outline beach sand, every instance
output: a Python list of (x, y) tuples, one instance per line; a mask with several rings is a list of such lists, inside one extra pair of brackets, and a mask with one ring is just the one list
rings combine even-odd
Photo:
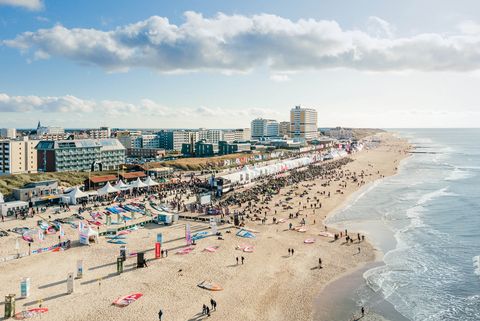
[[(212, 236), (199, 240), (191, 254), (179, 255), (174, 253), (185, 246), (185, 220), (169, 227), (151, 225), (130, 234), (127, 238), (129, 252), (147, 251), (148, 268), (135, 269), (136, 257), (130, 258), (125, 262), (124, 273), (116, 275), (116, 259), (119, 254), (119, 246), (107, 243), (105, 237), (100, 237), (99, 244), (88, 246), (76, 246), (63, 252), (47, 253), (0, 263), (0, 295), (17, 294), (17, 311), (40, 305), (50, 308), (48, 314), (41, 316), (45, 320), (59, 321), (76, 320), (158, 320), (158, 310), (163, 309), (163, 320), (198, 320), (207, 319), (201, 312), (203, 303), (209, 305), (211, 297), (217, 301), (217, 308), (208, 319), (215, 320), (311, 320), (317, 296), (326, 284), (370, 261), (375, 259), (375, 249), (367, 242), (342, 245), (344, 239), (334, 242), (329, 238), (317, 235), (325, 229), (321, 222), (327, 215), (340, 206), (359, 188), (356, 184), (348, 184), (341, 194), (335, 192), (340, 182), (334, 182), (326, 188), (321, 186), (322, 181), (317, 179), (315, 186), (309, 188), (310, 196), (317, 196), (316, 191), (331, 191), (331, 198), (321, 196), (322, 208), (304, 210), (298, 219), (288, 220), (288, 214), (298, 211), (298, 201), (306, 206), (306, 199), (294, 195), (290, 203), (294, 210), (284, 211), (274, 206), (286, 191), (293, 189), (298, 195), (307, 188), (302, 186), (313, 182), (305, 182), (295, 187), (285, 189), (270, 202), (269, 207), (278, 209), (277, 218), (287, 218), (286, 223), (272, 224), (272, 215), (268, 216), (268, 223), (263, 225), (259, 222), (247, 222), (247, 227), (258, 231), (255, 239), (243, 239), (235, 235), (237, 229), (229, 225), (221, 225), (218, 230), (223, 233), (224, 241)], [(389, 133), (379, 134), (383, 142), (377, 148), (363, 151), (351, 156), (355, 160), (342, 168), (359, 173), (362, 169), (368, 174), (364, 180), (368, 183), (385, 176), (394, 174), (400, 160), (407, 156), (408, 144)], [(66, 295), (66, 274), (75, 272), (76, 262), (81, 259), (84, 263), (84, 274), (82, 279), (75, 280), (75, 293)], [(112, 306), (112, 301), (119, 297), (134, 292), (142, 292), (144, 297), (124, 308)], [(0, 256), (15, 253), (15, 235), (0, 239)], [(163, 233), (163, 248), (169, 250), (168, 257), (155, 260), (153, 250), (157, 234)], [(31, 277), (31, 295), (24, 299), (19, 299), (21, 277)], [(199, 288), (197, 284), (205, 280), (212, 281), (222, 286), (224, 290), (212, 292)], [(289, 221), (297, 226), (302, 218), (306, 219), (307, 232), (302, 233), (287, 229)], [(33, 226), (35, 221), (30, 219), (22, 222), (6, 221), (0, 227), (6, 229), (15, 226)], [(208, 224), (190, 221), (192, 232), (208, 230)], [(254, 245), (254, 253), (241, 252), (234, 247), (244, 244)], [(218, 251), (214, 253), (203, 252), (204, 247), (218, 245)], [(43, 245), (47, 246), (55, 243), (57, 236), (48, 236)], [(75, 229), (65, 226), (66, 235), (77, 238)], [(245, 257), (245, 264), (236, 264), (235, 257)], [(316, 238), (315, 244), (303, 244), (306, 238)], [(323, 260), (323, 269), (318, 268), (318, 257)], [(296, 253), (288, 256), (287, 248), (293, 248)], [(21, 241), (21, 251), (25, 250), (25, 242)]]

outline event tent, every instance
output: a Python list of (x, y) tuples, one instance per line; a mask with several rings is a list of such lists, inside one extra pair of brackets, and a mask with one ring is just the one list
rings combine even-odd
[(119, 191), (119, 190), (111, 185), (110, 182), (106, 182), (108, 183), (96, 192), (98, 192), (98, 195), (106, 195), (111, 193), (115, 193)]
[(289, 170), (309, 165), (309, 164), (313, 163), (315, 158), (312, 156), (310, 157), (306, 157), (290, 159), (280, 161), (263, 166), (258, 166), (253, 167), (245, 166), (239, 171), (227, 174), (221, 177), (229, 180), (233, 183), (239, 183), (244, 184), (248, 183), (257, 178), (261, 176), (278, 174), (279, 173)]
[(83, 198), (88, 198), (88, 194), (87, 194), (79, 189), (79, 187), (76, 187), (67, 193), (67, 195), (69, 199), (69, 203), (74, 205), (77, 204), (77, 200)]
[(130, 186), (132, 188), (143, 188), (148, 186), (148, 185), (141, 181), (140, 178), (137, 178), (137, 180), (131, 183)]
[(98, 243), (98, 233), (90, 227), (83, 225), (79, 232), (79, 242), (84, 245), (89, 245), (90, 243), (91, 242)]
[(154, 186), (158, 185), (157, 181), (156, 183), (150, 176), (143, 182), (148, 186)]
[(119, 180), (113, 187), (119, 190), (126, 190), (130, 188), (130, 186), (126, 184), (121, 180)]

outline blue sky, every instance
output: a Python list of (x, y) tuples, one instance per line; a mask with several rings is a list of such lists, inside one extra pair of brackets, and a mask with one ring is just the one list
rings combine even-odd
[(477, 93), (480, 83), (480, 4), (476, 1), (339, 1), (248, 1), (140, 1), (100, 1), (0, 0), (0, 127), (33, 127), (39, 119), (45, 124), (69, 127), (93, 127), (108, 125), (115, 127), (208, 127), (219, 128), (248, 126), (251, 118), (266, 117), (287, 121), (289, 109), (298, 103), (319, 110), (319, 126), (388, 127), (478, 127), (476, 119), (480, 119)]

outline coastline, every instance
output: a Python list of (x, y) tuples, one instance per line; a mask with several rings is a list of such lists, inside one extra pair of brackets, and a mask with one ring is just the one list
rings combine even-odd
[[(380, 249), (380, 244), (376, 244), (370, 237), (369, 241), (374, 247), (375, 259), (371, 261), (359, 265), (333, 279), (324, 286), (316, 299), (313, 321), (330, 320), (354, 320), (377, 321), (409, 321), (405, 317), (395, 310), (395, 308), (379, 294), (374, 293), (366, 284), (362, 274), (373, 268), (379, 267), (384, 265), (383, 258), (385, 254), (384, 250)], [(384, 180), (397, 175), (403, 163), (409, 159), (412, 155), (407, 155), (398, 162), (398, 166), (392, 174), (370, 182), (348, 196), (346, 200), (329, 213), (324, 220), (324, 224), (328, 225), (327, 221), (342, 211), (348, 206), (354, 206), (358, 199), (369, 192)], [(371, 291), (371, 294), (377, 303), (377, 312), (367, 311), (364, 317), (360, 318), (361, 316), (358, 305), (351, 294), (359, 290), (366, 291)], [(373, 233), (370, 228), (362, 231), (369, 237)], [(339, 304), (341, 308), (332, 309), (332, 304)], [(341, 224), (334, 223), (330, 224), (338, 229)], [(394, 138), (404, 140), (393, 133), (390, 133)], [(407, 144), (409, 151), (412, 146)], [(328, 298), (327, 301), (321, 299)]]
[[(153, 255), (152, 247), (157, 233), (163, 232), (166, 247), (172, 253), (168, 258), (150, 261), (148, 269), (132, 269), (133, 258), (128, 260), (123, 274), (116, 276), (114, 259), (118, 254), (118, 247), (107, 243), (102, 237), (99, 244), (88, 247), (78, 247), (62, 252), (43, 254), (0, 264), (0, 282), (5, 285), (5, 291), (15, 294), (18, 290), (18, 280), (22, 277), (34, 276), (32, 283), (32, 297), (18, 301), (18, 308), (35, 306), (40, 299), (50, 308), (49, 320), (144, 320), (146, 315), (157, 315), (159, 307), (163, 309), (166, 320), (202, 320), (201, 305), (214, 297), (220, 307), (209, 319), (218, 320), (309, 320), (313, 318), (316, 298), (326, 286), (374, 261), (378, 253), (368, 241), (345, 245), (317, 234), (324, 230), (321, 222), (338, 208), (346, 205), (354, 193), (383, 175), (389, 176), (393, 173), (398, 158), (404, 154), (406, 146), (401, 140), (393, 139), (391, 133), (384, 133), (385, 143), (372, 150), (366, 150), (352, 156), (354, 161), (341, 168), (345, 171), (358, 172), (365, 170), (367, 183), (361, 187), (351, 184), (340, 193), (336, 193), (339, 182), (333, 181), (330, 187), (322, 187), (319, 181), (310, 181), (285, 188), (281, 194), (291, 190), (294, 198), (290, 203), (307, 221), (307, 233), (300, 233), (288, 229), (287, 223), (275, 225), (270, 223), (273, 215), (269, 214), (269, 223), (264, 225), (257, 222), (248, 222), (247, 226), (258, 231), (256, 239), (242, 240), (234, 235), (234, 229), (221, 240), (207, 238), (199, 241), (193, 253), (186, 255), (174, 255), (176, 251), (184, 246), (184, 222), (167, 228), (152, 226), (130, 234), (127, 247), (130, 252), (146, 250), (147, 258), (151, 260)], [(62, 295), (65, 286), (62, 281), (68, 272), (73, 272), (78, 258), (85, 261), (85, 279), (78, 281), (75, 293), (71, 295)], [(307, 191), (313, 195), (317, 192), (329, 190), (332, 194), (332, 198), (322, 198), (323, 207), (319, 210), (301, 210), (297, 203), (306, 204), (300, 193)], [(141, 300), (122, 310), (110, 306), (112, 300), (133, 291), (141, 291), (144, 295)], [(224, 291), (212, 293), (195, 286), (204, 279), (222, 284)], [(255, 247), (253, 254), (235, 250), (236, 245), (248, 243)], [(196, 222), (191, 224), (192, 232), (208, 229), (208, 224)], [(218, 253), (206, 253), (201, 250), (206, 246), (219, 246)], [(277, 213), (276, 218), (285, 218), (293, 211), (283, 210)], [(235, 257), (246, 257), (246, 265), (235, 265)], [(277, 195), (269, 204), (273, 207), (285, 195)], [(315, 244), (303, 244), (308, 237), (317, 239)], [(319, 256), (324, 261), (323, 269), (317, 269)], [(295, 248), (295, 255), (287, 256), (287, 248)], [(231, 226), (223, 226), (219, 229), (223, 232), (230, 230)], [(74, 237), (75, 231), (66, 230), (67, 234)], [(357, 247), (361, 247), (361, 253), (357, 254)]]

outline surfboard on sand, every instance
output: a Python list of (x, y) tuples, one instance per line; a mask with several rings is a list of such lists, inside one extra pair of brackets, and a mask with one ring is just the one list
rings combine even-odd
[(203, 281), (197, 285), (198, 287), (211, 291), (220, 291), (224, 289), (219, 285), (213, 282), (205, 281), (205, 280)]
[(48, 312), (48, 308), (33, 308), (23, 311), (19, 312), (14, 315), (14, 318), (17, 320), (22, 320), (35, 317), (36, 315)]
[(305, 239), (304, 242), (306, 244), (311, 244), (315, 243), (316, 240), (312, 238), (308, 238), (310, 239)]
[(115, 300), (112, 304), (119, 307), (125, 307), (139, 299), (139, 298), (143, 296), (143, 294), (141, 293), (134, 293), (124, 296), (121, 297)]

